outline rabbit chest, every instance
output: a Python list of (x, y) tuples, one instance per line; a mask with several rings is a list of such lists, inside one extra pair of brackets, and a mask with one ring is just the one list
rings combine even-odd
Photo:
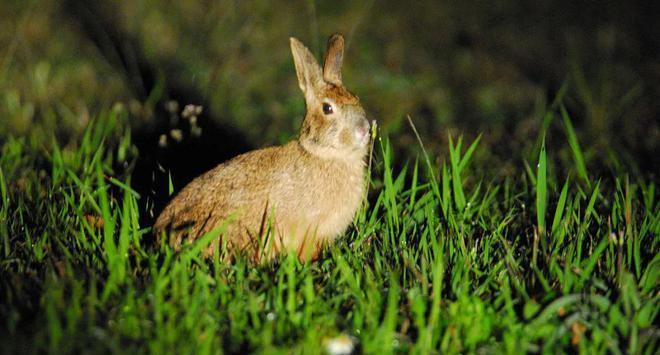
[(342, 233), (351, 222), (363, 198), (365, 189), (364, 174), (364, 165), (363, 161), (349, 162), (341, 160), (320, 159), (303, 155), (284, 170), (280, 172), (276, 186), (271, 192), (270, 200), (273, 205), (278, 224), (283, 228), (282, 233), (307, 234), (315, 234), (321, 241), (333, 238)]

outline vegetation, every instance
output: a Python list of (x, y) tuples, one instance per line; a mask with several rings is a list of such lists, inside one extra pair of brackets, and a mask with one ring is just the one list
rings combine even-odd
[[(606, 6), (619, 20), (580, 18), (581, 7), (561, 2), (534, 10), (507, 4), (491, 9), (423, 4), (402, 10), (396, 2), (329, 5), (304, 2), (273, 9), (267, 1), (239, 5), (221, 1), (209, 8), (194, 1), (141, 2), (93, 7), (78, 1), (9, 1), (0, 5), (0, 236), (0, 335), (4, 352), (48, 352), (323, 353), (339, 340), (362, 352), (510, 353), (514, 352), (655, 353), (659, 347), (660, 205), (657, 196), (658, 107), (652, 55), (643, 55), (644, 32), (633, 26), (644, 15)], [(287, 36), (298, 35), (320, 50), (323, 34), (340, 30), (352, 38), (346, 62), (346, 82), (379, 119), (370, 162), (369, 194), (351, 229), (315, 263), (302, 264), (289, 254), (268, 265), (254, 266), (240, 259), (231, 265), (201, 258), (200, 252), (213, 234), (178, 252), (155, 242), (149, 227), (163, 202), (196, 174), (239, 151), (292, 138), (303, 111), (287, 46)], [(477, 33), (501, 14), (531, 13), (510, 21), (523, 26), (555, 6), (567, 6), (574, 14), (545, 25), (575, 35), (571, 44), (544, 41), (543, 34), (496, 22), (489, 36)], [(557, 48), (571, 49), (559, 61), (530, 61)], [(302, 13), (306, 16), (289, 24), (284, 13)], [(192, 116), (184, 104), (203, 104)], [(522, 53), (512, 49), (517, 42), (530, 50)], [(499, 41), (496, 50), (484, 46), (488, 40)], [(450, 21), (464, 14), (466, 25)], [(217, 138), (231, 131), (231, 141)], [(595, 45), (587, 35), (600, 34)]]

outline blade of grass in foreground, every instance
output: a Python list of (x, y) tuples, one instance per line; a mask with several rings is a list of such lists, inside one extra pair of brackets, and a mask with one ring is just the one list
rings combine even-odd
[(566, 235), (566, 232), (564, 228), (560, 228), (561, 223), (563, 219), (565, 210), (567, 210), (566, 206), (566, 202), (568, 194), (568, 188), (570, 179), (568, 177), (565, 182), (561, 192), (555, 209), (554, 216), (550, 231), (552, 238), (553, 247), (555, 251), (559, 249), (558, 248), (563, 242)]
[(545, 140), (544, 138), (543, 141), (540, 153), (537, 167), (536, 186), (536, 198), (537, 220), (537, 231), (534, 236), (533, 253), (533, 265), (537, 266), (538, 249), (539, 239), (545, 238), (546, 222), (547, 196), (547, 162)]
[(460, 170), (460, 150), (462, 143), (462, 139), (460, 136), (455, 147), (451, 136), (449, 136), (450, 161), (451, 165), (452, 180), (454, 196), (454, 201), (459, 212), (463, 211), (466, 204), (465, 197), (462, 185)]
[(470, 161), (473, 154), (481, 138), (480, 134), (467, 149), (463, 157), (461, 157), (462, 137), (459, 138), (455, 146), (454, 146), (451, 136), (449, 136), (450, 161), (452, 177), (452, 185), (454, 193), (454, 198), (457, 209), (462, 213), (467, 205), (463, 184), (462, 175)]
[(580, 147), (576, 134), (569, 116), (567, 111), (563, 105), (560, 105), (560, 110), (563, 121), (566, 131), (567, 136), (578, 174), (582, 180), (586, 183), (588, 187), (591, 187), (591, 183), (589, 179), (584, 158), (584, 155)]
[(540, 238), (545, 238), (545, 213), (547, 208), (548, 198), (548, 190), (547, 177), (548, 167), (545, 146), (545, 137), (541, 146), (541, 151), (539, 154), (539, 159), (536, 176), (536, 212), (537, 232), (534, 237), (534, 247), (532, 259), (532, 263), (536, 265), (538, 253), (538, 243)]
[(537, 223), (539, 234), (544, 234), (546, 222), (545, 217), (547, 205), (547, 162), (545, 142), (542, 145), (537, 167), (536, 192), (537, 221)]
[(561, 192), (555, 211), (553, 221), (551, 228), (551, 233), (555, 234), (558, 228), (563, 216), (566, 201), (567, 197), (568, 188), (570, 179), (567, 178)]

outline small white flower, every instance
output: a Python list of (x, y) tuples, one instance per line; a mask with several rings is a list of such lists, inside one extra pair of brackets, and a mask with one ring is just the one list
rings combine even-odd
[(171, 114), (175, 114), (177, 113), (179, 109), (179, 105), (177, 101), (173, 100), (172, 100), (165, 102), (165, 107), (167, 111)]
[(203, 109), (203, 107), (202, 106), (189, 104), (185, 106), (182, 112), (181, 116), (185, 119), (189, 119), (189, 118), (194, 116), (198, 116), (202, 113)]
[(347, 335), (341, 333), (339, 336), (332, 338), (324, 340), (325, 349), (329, 355), (347, 355), (352, 354), (355, 349), (355, 343), (353, 339)]
[(158, 145), (162, 148), (166, 147), (167, 145), (167, 136), (165, 134), (161, 134), (159, 138)]
[(170, 131), (170, 135), (175, 141), (179, 142), (183, 139), (183, 135), (181, 130), (179, 129), (173, 129)]

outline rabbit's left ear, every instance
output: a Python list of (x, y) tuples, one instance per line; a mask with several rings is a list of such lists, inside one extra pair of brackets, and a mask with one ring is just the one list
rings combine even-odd
[(299, 86), (306, 97), (316, 91), (319, 85), (323, 80), (320, 66), (312, 54), (300, 41), (292, 37), (290, 39), (291, 50), (293, 55)]
[(328, 41), (327, 49), (324, 62), (323, 73), (323, 79), (327, 82), (337, 85), (342, 85), (341, 69), (342, 65), (344, 48), (344, 37), (340, 34), (336, 33), (336, 34), (331, 35)]

